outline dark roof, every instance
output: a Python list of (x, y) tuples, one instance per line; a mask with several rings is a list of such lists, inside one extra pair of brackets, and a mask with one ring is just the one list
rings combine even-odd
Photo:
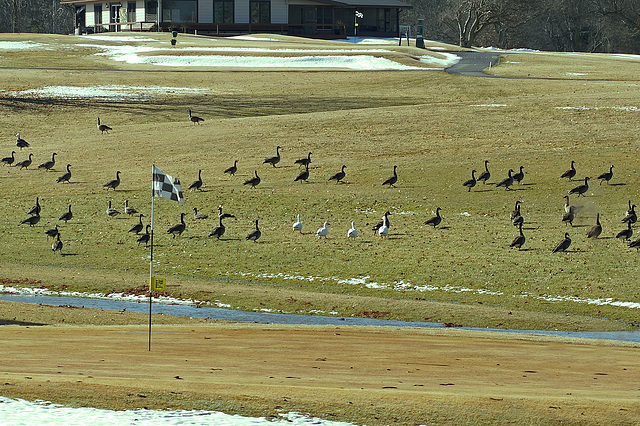
[[(404, 3), (398, 0), (314, 0), (314, 2), (330, 5), (338, 7), (361, 7), (363, 8), (380, 7), (411, 8), (412, 6), (406, 3)], [(292, 3), (296, 1), (295, 0), (292, 1)]]

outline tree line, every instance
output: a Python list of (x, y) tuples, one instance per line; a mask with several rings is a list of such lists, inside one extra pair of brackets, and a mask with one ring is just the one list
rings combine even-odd
[(0, 32), (5, 33), (55, 33), (66, 34), (73, 33), (75, 24), (75, 7), (68, 5), (60, 5), (60, 0), (0, 0)]

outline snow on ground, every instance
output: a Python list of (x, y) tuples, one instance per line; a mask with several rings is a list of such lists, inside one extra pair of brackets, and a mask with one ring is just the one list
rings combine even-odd
[(86, 99), (108, 101), (116, 102), (120, 101), (145, 100), (158, 95), (170, 93), (184, 94), (210, 92), (213, 92), (207, 89), (176, 87), (169, 87), (153, 86), (147, 87), (116, 85), (110, 85), (106, 86), (93, 86), (89, 87), (73, 86), (46, 86), (41, 88), (18, 91), (9, 91), (5, 92), (0, 89), (0, 93), (13, 97), (40, 97), (60, 99)]
[(7, 41), (0, 41), (0, 50), (22, 50), (36, 48), (46, 46), (46, 45), (40, 43), (36, 43), (29, 41), (21, 41), (17, 42)]
[(2, 424), (14, 426), (45, 426), (59, 424), (67, 426), (83, 426), (89, 424), (93, 426), (132, 425), (169, 425), (192, 426), (200, 425), (233, 426), (272, 426), (276, 425), (303, 426), (353, 426), (351, 423), (330, 421), (308, 417), (295, 413), (280, 413), (281, 419), (271, 421), (264, 418), (253, 418), (210, 411), (186, 411), (140, 410), (114, 411), (87, 407), (79, 408), (71, 408), (43, 401), (31, 402), (0, 397), (0, 418)]

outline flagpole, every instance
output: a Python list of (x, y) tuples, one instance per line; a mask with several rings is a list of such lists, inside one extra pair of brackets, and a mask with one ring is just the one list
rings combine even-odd
[[(149, 348), (148, 350), (151, 351), (151, 338), (152, 316), (152, 292), (151, 279), (153, 276), (153, 246), (154, 224), (154, 198), (153, 176), (152, 178), (152, 194), (151, 217), (150, 250), (150, 268), (149, 291), (149, 330), (148, 334)], [(152, 177), (153, 175), (153, 167), (152, 169)]]

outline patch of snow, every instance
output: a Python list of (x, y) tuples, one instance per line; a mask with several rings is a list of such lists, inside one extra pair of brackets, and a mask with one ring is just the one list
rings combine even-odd
[(136, 86), (110, 85), (108, 86), (92, 86), (88, 87), (72, 86), (47, 86), (42, 88), (19, 91), (6, 92), (0, 91), (2, 93), (12, 97), (39, 97), (63, 99), (92, 99), (110, 101), (139, 100), (144, 100), (157, 95), (169, 93), (175, 93), (179, 94), (208, 92), (210, 89), (205, 89), (178, 87), (170, 87), (152, 86), (146, 87)]
[(570, 76), (582, 76), (589, 75), (586, 73), (580, 73), (572, 72), (568, 72), (566, 73), (565, 74), (565, 75)]
[(7, 41), (0, 41), (0, 50), (21, 50), (38, 48), (44, 46), (48, 45), (40, 43), (36, 43), (29, 41), (21, 41), (17, 42)]
[(86, 38), (94, 40), (104, 41), (127, 42), (152, 41), (157, 41), (151, 38), (139, 36), (119, 36), (97, 35), (84, 35), (79, 37), (86, 39)]
[(509, 105), (505, 104), (477, 104), (473, 105), (470, 105), (470, 107), (506, 107)]
[(460, 57), (454, 54), (446, 53), (439, 54), (445, 57), (444, 58), (440, 58), (432, 56), (427, 55), (419, 57), (421, 62), (430, 63), (434, 63), (445, 66), (452, 66), (460, 61)]
[(564, 107), (554, 107), (555, 109), (570, 110), (581, 110), (579, 111), (597, 110), (595, 111), (610, 109), (631, 112), (636, 112), (640, 111), (640, 107), (634, 106), (622, 106), (600, 107), (584, 107), (586, 106), (574, 107), (566, 106)]

